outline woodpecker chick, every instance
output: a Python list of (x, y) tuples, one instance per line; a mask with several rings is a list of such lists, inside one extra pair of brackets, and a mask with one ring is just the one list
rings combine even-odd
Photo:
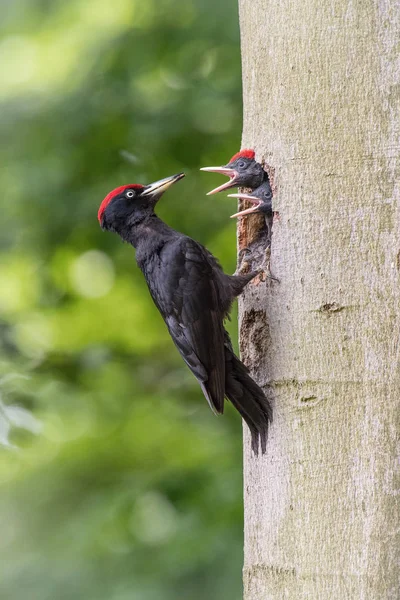
[(237, 218), (243, 216), (254, 214), (262, 214), (264, 215), (267, 232), (267, 241), (269, 246), (271, 243), (271, 237), (273, 216), (272, 205), (272, 200), (273, 196), (271, 186), (269, 181), (267, 178), (263, 184), (251, 193), (250, 194), (244, 193), (229, 194), (228, 197), (237, 198), (250, 201), (253, 205), (249, 208), (243, 210), (232, 215), (231, 218)]
[[(231, 216), (233, 218), (255, 214), (263, 214), (265, 220), (267, 235), (267, 244), (263, 261), (259, 268), (265, 273), (267, 277), (278, 282), (280, 281), (270, 273), (270, 253), (273, 217), (272, 204), (272, 200), (273, 196), (271, 187), (268, 179), (266, 179), (263, 184), (250, 194), (244, 193), (230, 194), (229, 197), (233, 197), (250, 201), (254, 205), (249, 208), (241, 211)], [(248, 264), (252, 257), (252, 251), (248, 248), (243, 248), (242, 261), (238, 273), (242, 272), (244, 265)]]
[(221, 191), (236, 187), (248, 187), (252, 189), (257, 189), (268, 175), (264, 170), (261, 164), (255, 160), (255, 151), (250, 149), (245, 149), (234, 155), (227, 165), (218, 167), (204, 167), (199, 170), (219, 173), (229, 177), (229, 181), (210, 191), (207, 195), (211, 195)]
[(228, 398), (241, 415), (251, 431), (253, 452), (257, 455), (260, 444), (262, 453), (266, 450), (268, 428), (272, 418), (272, 410), (269, 402), (261, 388), (250, 377), (246, 368), (234, 354), (228, 334), (224, 328), (223, 323), (228, 314), (233, 299), (240, 294), (247, 283), (257, 275), (258, 271), (238, 276), (230, 276), (224, 273), (215, 257), (202, 245), (185, 235), (172, 229), (155, 214), (154, 209), (158, 200), (168, 188), (185, 175), (181, 173), (146, 186), (135, 184), (120, 186), (108, 194), (102, 202), (98, 212), (98, 219), (102, 228), (118, 233), (123, 240), (131, 244), (136, 250), (136, 260), (145, 277), (151, 296), (163, 318), (173, 341), (185, 362), (199, 382), (204, 395), (214, 413), (222, 415), (224, 408), (224, 397)]

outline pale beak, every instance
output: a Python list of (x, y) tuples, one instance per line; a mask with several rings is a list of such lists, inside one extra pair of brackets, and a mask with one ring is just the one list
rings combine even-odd
[(250, 201), (255, 205), (232, 215), (231, 214), (231, 218), (235, 218), (243, 216), (250, 214), (257, 213), (260, 206), (261, 206), (262, 202), (260, 199), (245, 193), (239, 193), (235, 194), (229, 194), (228, 197), (237, 198)]
[(180, 173), (175, 175), (159, 180), (146, 186), (141, 193), (141, 197), (151, 196), (157, 199), (172, 185), (184, 177), (185, 175), (184, 173)]
[(235, 181), (238, 176), (237, 170), (224, 166), (220, 166), (218, 167), (204, 167), (200, 169), (202, 171), (213, 172), (228, 176), (229, 177), (229, 181), (214, 189), (207, 193), (207, 195), (211, 195), (230, 188), (235, 186)]

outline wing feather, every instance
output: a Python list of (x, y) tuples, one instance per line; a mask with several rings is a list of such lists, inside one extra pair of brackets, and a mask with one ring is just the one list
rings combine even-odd
[(207, 251), (198, 243), (188, 237), (182, 237), (164, 245), (160, 252), (156, 278), (151, 276), (150, 290), (156, 304), (164, 318), (171, 336), (181, 355), (200, 383), (206, 398), (214, 412), (222, 413), (224, 406), (225, 384), (225, 373), (223, 311), (218, 287), (218, 265), (213, 264)]

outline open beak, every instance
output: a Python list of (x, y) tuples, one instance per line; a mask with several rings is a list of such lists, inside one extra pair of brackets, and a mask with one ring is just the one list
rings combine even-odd
[(175, 175), (159, 180), (146, 186), (141, 193), (141, 197), (146, 197), (148, 196), (158, 200), (165, 191), (172, 185), (184, 177), (185, 175), (184, 173), (180, 173)]
[(235, 187), (236, 178), (239, 176), (236, 170), (225, 166), (221, 166), (219, 167), (204, 167), (200, 169), (202, 171), (213, 172), (228, 176), (229, 177), (229, 181), (214, 189), (207, 193), (207, 195), (212, 195), (219, 192), (232, 187)]
[(253, 206), (247, 209), (241, 211), (232, 215), (231, 214), (231, 218), (235, 218), (243, 216), (250, 214), (257, 213), (259, 208), (262, 204), (262, 200), (249, 194), (243, 193), (239, 193), (235, 194), (229, 194), (228, 197), (237, 198), (249, 201), (253, 203)]

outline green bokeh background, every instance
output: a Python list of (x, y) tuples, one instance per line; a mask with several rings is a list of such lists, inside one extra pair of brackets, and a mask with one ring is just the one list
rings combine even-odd
[[(102, 232), (96, 220), (99, 203), (109, 190), (124, 183), (147, 182), (184, 170), (188, 176), (161, 199), (158, 212), (169, 224), (202, 242), (219, 257), (226, 271), (233, 272), (235, 264), (235, 224), (228, 218), (235, 202), (224, 197), (206, 197), (205, 192), (222, 181), (216, 176), (198, 172), (199, 166), (224, 163), (239, 148), (241, 125), (241, 81), (237, 8), (235, 0), (5, 0), (1, 3), (0, 170), (2, 183), (0, 269), (0, 597), (9, 600), (95, 600), (241, 599), (242, 533), (241, 421), (229, 406), (223, 418), (214, 418), (195, 380), (178, 355), (153, 304), (134, 260), (134, 251), (114, 235)], [(235, 313), (229, 328), (236, 339)]]

